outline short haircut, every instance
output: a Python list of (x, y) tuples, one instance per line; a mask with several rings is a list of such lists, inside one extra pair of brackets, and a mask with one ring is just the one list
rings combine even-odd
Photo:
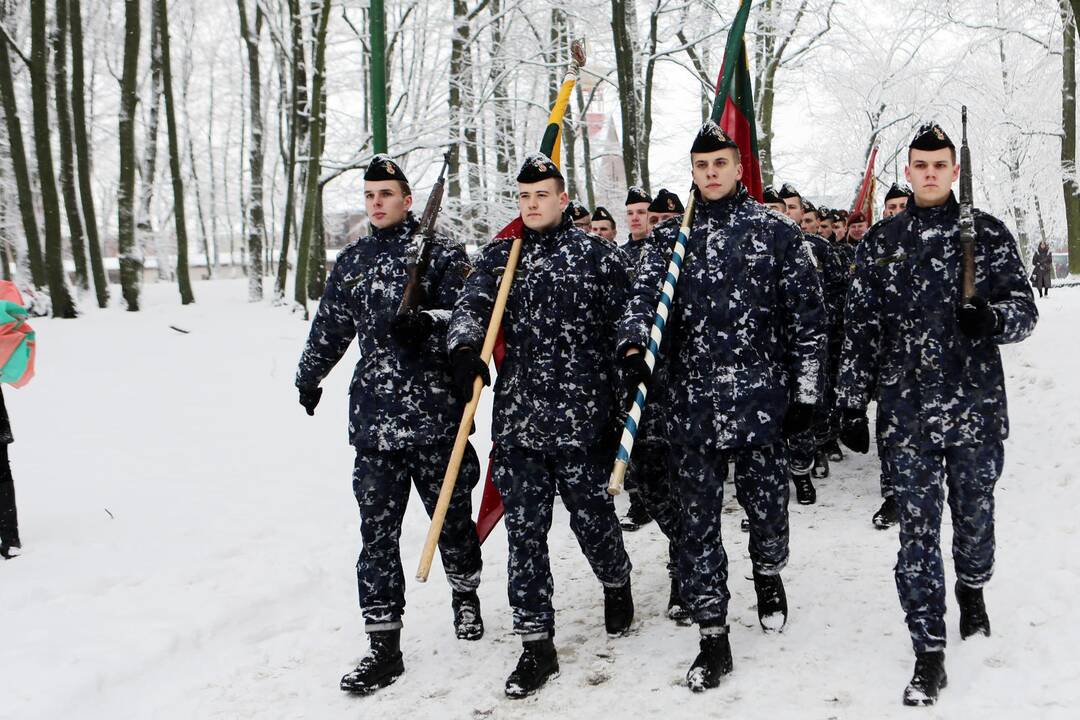
[(409, 197), (412, 193), (411, 188), (408, 182), (401, 180), (397, 180), (398, 183), (401, 189), (403, 197)]

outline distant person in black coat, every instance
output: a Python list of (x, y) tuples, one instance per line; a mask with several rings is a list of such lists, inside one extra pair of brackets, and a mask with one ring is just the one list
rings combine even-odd
[(0, 555), (5, 559), (9, 559), (19, 554), (21, 543), (19, 535), (13, 480), (8, 458), (8, 446), (13, 440), (8, 417), (2, 393), (0, 391)]
[(1033, 282), (1041, 297), (1048, 295), (1049, 290), (1051, 286), (1054, 273), (1052, 253), (1046, 241), (1041, 241), (1033, 258)]

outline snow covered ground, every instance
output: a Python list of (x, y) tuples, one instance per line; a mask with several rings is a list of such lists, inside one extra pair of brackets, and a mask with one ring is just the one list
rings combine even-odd
[(519, 654), (505, 594), (505, 535), (500, 526), (484, 546), (486, 566), (480, 592), (489, 633), (477, 644), (453, 639), (447, 587), (437, 564), (426, 586), (411, 580), (428, 522), (416, 497), (412, 498), (403, 533), (403, 563), (410, 579), (403, 645), (407, 672), (397, 684), (365, 700), (342, 695), (336, 684), (366, 649), (356, 598), (354, 567), (360, 531), (349, 481), (352, 457), (345, 431), (345, 396), (353, 355), (331, 375), (316, 417), (308, 418), (296, 401), (291, 378), (308, 326), (281, 308), (246, 304), (243, 280), (196, 284), (197, 305), (182, 309), (173, 286), (147, 285), (145, 312), (93, 311), (78, 321), (38, 320), (39, 376), (24, 390), (4, 389), (16, 438), (11, 453), (26, 553), (0, 565), (0, 718), (399, 718), (652, 717), (803, 718), (960, 717), (1013, 718), (1073, 717), (1080, 702), (1080, 628), (1073, 605), (1080, 594), (1080, 470), (1080, 372), (1080, 290), (1057, 290), (1039, 304), (1043, 316), (1032, 339), (1004, 350), (1014, 427), (998, 498), (998, 572), (987, 592), (994, 637), (959, 643), (954, 605), (949, 614), (948, 686), (937, 708), (920, 712), (898, 706), (913, 660), (892, 579), (897, 534), (873, 530), (869, 518), (879, 504), (875, 456), (846, 458), (820, 486), (817, 506), (792, 506), (792, 558), (785, 576), (792, 611), (787, 631), (774, 638), (758, 630), (749, 562), (733, 499), (725, 516), (732, 575), (731, 621), (735, 671), (717, 690), (695, 697), (684, 686), (684, 673), (696, 651), (697, 629), (676, 627), (662, 615), (666, 604), (665, 544), (654, 525), (628, 536), (637, 611), (634, 634), (613, 641), (603, 634), (602, 594), (558, 509), (551, 536), (562, 675), (535, 698), (513, 703), (502, 698), (503, 681)]

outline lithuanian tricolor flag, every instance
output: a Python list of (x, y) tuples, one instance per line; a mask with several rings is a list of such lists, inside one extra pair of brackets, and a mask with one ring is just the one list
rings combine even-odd
[(713, 106), (712, 118), (739, 146), (743, 169), (742, 181), (752, 197), (761, 202), (763, 188), (758, 151), (752, 86), (744, 35), (752, 0), (742, 0), (728, 35), (721, 75), (716, 90), (717, 94)]

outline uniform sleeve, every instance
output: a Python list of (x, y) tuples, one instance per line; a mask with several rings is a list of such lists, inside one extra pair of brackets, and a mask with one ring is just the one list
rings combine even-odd
[(348, 305), (348, 290), (344, 274), (344, 264), (340, 253), (327, 282), (325, 290), (312, 324), (307, 341), (299, 362), (295, 383), (297, 387), (313, 387), (319, 385), (345, 353), (356, 334), (356, 326)]
[(999, 345), (1022, 341), (1032, 333), (1038, 320), (1038, 312), (1031, 287), (1018, 252), (1016, 242), (1007, 228), (997, 220), (990, 217), (979, 233), (979, 240), (987, 244), (989, 260), (989, 302), (1000, 318), (1002, 330), (993, 338)]
[(599, 269), (605, 285), (606, 316), (612, 328), (616, 327), (621, 318), (626, 307), (627, 298), (631, 289), (633, 273), (628, 255), (622, 250), (616, 247), (602, 247), (600, 251), (600, 258)]
[(481, 250), (470, 274), (465, 279), (454, 305), (446, 335), (446, 349), (449, 354), (466, 345), (479, 351), (482, 347), (497, 292), (499, 277), (505, 267), (508, 255), (506, 242), (490, 243)]
[(872, 388), (878, 372), (877, 363), (880, 356), (881, 328), (880, 306), (882, 294), (880, 286), (880, 271), (874, 264), (872, 248), (877, 245), (868, 236), (857, 247), (855, 259), (855, 268), (845, 306), (844, 336), (837, 385), (837, 405), (842, 408), (863, 409), (869, 404)]
[(449, 327), (452, 312), (464, 288), (466, 278), (469, 274), (471, 267), (463, 246), (448, 241), (435, 246), (436, 253), (428, 269), (425, 286), (427, 300), (423, 311), (433, 319), (433, 335), (444, 337)]
[(784, 244), (784, 254), (781, 262), (779, 287), (781, 304), (788, 341), (788, 368), (795, 383), (792, 396), (794, 402), (816, 404), (821, 400), (827, 333), (827, 323), (822, 282), (814, 265), (809, 245), (803, 241), (801, 233), (797, 229), (780, 226), (778, 241)]
[(652, 326), (669, 262), (670, 248), (676, 237), (669, 231), (653, 233), (642, 249), (635, 279), (630, 287), (624, 309), (618, 322), (616, 338), (616, 356), (621, 357), (632, 347), (647, 347)]

